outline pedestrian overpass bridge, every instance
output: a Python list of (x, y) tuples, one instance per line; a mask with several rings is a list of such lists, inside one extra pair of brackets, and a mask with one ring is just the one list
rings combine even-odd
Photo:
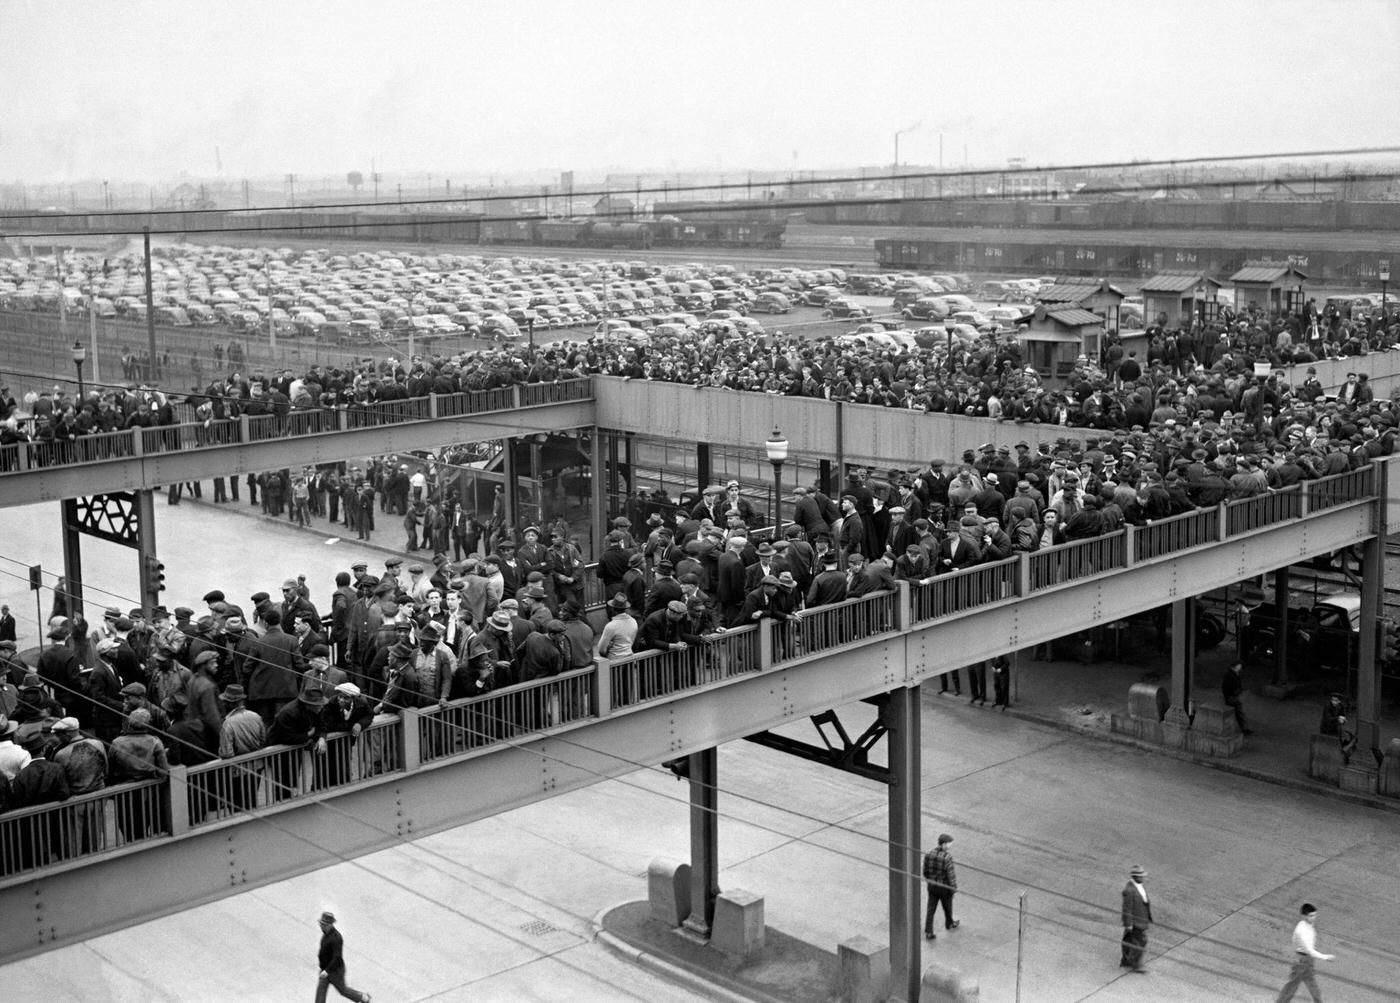
[[(0, 951), (12, 960), (124, 927), (685, 755), (701, 764), (716, 746), (862, 700), (878, 701), (890, 741), (892, 971), (917, 971), (919, 945), (919, 870), (918, 685), (944, 671), (1155, 608), (1363, 541), (1372, 561), (1385, 528), (1389, 460), (1356, 471), (987, 565), (804, 613), (797, 626), (764, 622), (715, 635), (703, 648), (647, 653), (434, 708), (381, 717), (356, 741), (333, 735), (326, 755), (284, 746), (196, 767), (176, 767), (168, 779), (118, 787), (0, 816)], [(714, 787), (698, 792), (692, 773), (692, 799), (715, 799)], [(1369, 664), (1364, 620), (1362, 665)]]

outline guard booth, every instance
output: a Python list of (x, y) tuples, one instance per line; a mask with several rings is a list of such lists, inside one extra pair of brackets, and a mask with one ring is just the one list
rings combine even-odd
[(1037, 293), (1037, 302), (1045, 304), (1050, 309), (1077, 307), (1095, 314), (1101, 318), (1104, 330), (1118, 332), (1120, 325), (1120, 310), (1125, 294), (1105, 278), (1098, 281), (1058, 281)]
[(1291, 265), (1257, 264), (1247, 265), (1230, 277), (1234, 290), (1235, 310), (1242, 310), (1254, 305), (1270, 314), (1302, 312), (1306, 302), (1304, 287), (1307, 276)]
[(1057, 388), (1064, 385), (1081, 355), (1094, 362), (1099, 362), (1105, 328), (1102, 316), (1082, 308), (1071, 306), (1057, 307), (1042, 303), (1036, 305), (1034, 312), (1017, 335), (1026, 364), (1035, 369), (1044, 385)]
[(1214, 321), (1219, 309), (1218, 296), (1222, 283), (1199, 272), (1164, 272), (1153, 276), (1144, 283), (1141, 289), (1144, 302), (1144, 318), (1147, 323), (1159, 323), (1166, 328), (1187, 328), (1194, 319), (1202, 324)]

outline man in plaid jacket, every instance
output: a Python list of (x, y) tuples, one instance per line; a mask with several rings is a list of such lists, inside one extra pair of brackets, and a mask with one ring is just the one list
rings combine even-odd
[(925, 921), (925, 938), (934, 941), (933, 923), (937, 905), (941, 903), (944, 911), (945, 929), (952, 930), (960, 926), (960, 922), (953, 918), (952, 902), (957, 886), (954, 862), (946, 847), (954, 840), (951, 835), (944, 833), (939, 836), (937, 849), (926, 853), (923, 864), (923, 875), (927, 883), (928, 899)]

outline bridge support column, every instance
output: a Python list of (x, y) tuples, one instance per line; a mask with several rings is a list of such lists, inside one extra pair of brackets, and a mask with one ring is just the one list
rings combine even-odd
[(137, 547), (142, 604), (148, 615), (155, 606), (160, 604), (160, 587), (154, 518), (154, 491), (149, 489), (134, 491), (137, 514)]
[(1174, 601), (1171, 605), (1171, 670), (1170, 705), (1163, 722), (1164, 740), (1168, 746), (1184, 747), (1186, 731), (1190, 728), (1192, 678), (1194, 670), (1195, 644), (1195, 598), (1188, 598)]
[(1278, 624), (1275, 634), (1275, 661), (1273, 675), (1273, 687), (1283, 689), (1286, 694), (1289, 683), (1287, 665), (1288, 651), (1289, 619), (1288, 604), (1290, 567), (1286, 565), (1275, 572), (1275, 609), (1278, 613)]
[(504, 439), (502, 471), (505, 479), (504, 490), (505, 517), (508, 525), (515, 529), (519, 529), (518, 520), (518, 485), (515, 459), (516, 439), (512, 437)]
[(691, 882), (690, 895), (691, 911), (683, 925), (686, 930), (706, 940), (710, 937), (719, 890), (718, 874), (717, 747), (711, 747), (688, 756), (688, 772), (690, 796), (690, 812)]
[(921, 686), (892, 690), (886, 705), (889, 763), (888, 810), (890, 972), (890, 998), (918, 1003), (922, 975), (921, 952), (921, 773), (920, 764)]
[(590, 434), (589, 467), (591, 544), (588, 553), (600, 553), (603, 548), (603, 542), (607, 532), (607, 487), (603, 432), (595, 426)]
[(77, 503), (76, 499), (65, 499), (61, 502), (63, 531), (62, 543), (63, 551), (64, 578), (66, 593), (64, 597), (68, 617), (75, 619), (81, 617), (83, 610), (83, 598), (81, 552), (81, 535)]
[(1377, 764), (1369, 750), (1380, 750), (1379, 716), (1380, 704), (1380, 661), (1377, 656), (1377, 620), (1381, 610), (1383, 581), (1385, 572), (1382, 537), (1377, 535), (1362, 543), (1360, 621), (1358, 625), (1358, 641), (1356, 712), (1357, 753), (1352, 758), (1352, 766), (1362, 766), (1374, 776)]

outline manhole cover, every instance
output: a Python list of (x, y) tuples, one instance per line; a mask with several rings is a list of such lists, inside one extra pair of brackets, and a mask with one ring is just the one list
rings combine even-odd
[(544, 920), (535, 920), (521, 925), (519, 929), (523, 932), (536, 937), (542, 937), (557, 932), (561, 930)]

